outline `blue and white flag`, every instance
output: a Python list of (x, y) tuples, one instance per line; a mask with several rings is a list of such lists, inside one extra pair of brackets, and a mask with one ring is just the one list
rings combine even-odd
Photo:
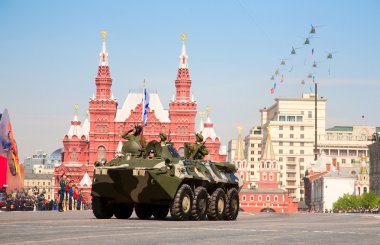
[(142, 117), (143, 125), (146, 126), (147, 124), (148, 115), (149, 99), (149, 93), (148, 93), (146, 88), (144, 85), (143, 95), (142, 104), (143, 108), (142, 113)]

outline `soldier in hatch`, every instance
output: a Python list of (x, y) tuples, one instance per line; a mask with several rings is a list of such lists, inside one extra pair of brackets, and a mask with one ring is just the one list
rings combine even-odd
[(190, 159), (199, 160), (203, 160), (204, 156), (208, 155), (209, 153), (205, 145), (204, 146), (205, 142), (203, 142), (203, 137), (201, 134), (197, 133), (196, 136), (196, 142), (191, 145), (190, 148)]
[(145, 148), (146, 146), (146, 140), (142, 135), (142, 128), (140, 125), (136, 125), (136, 126), (128, 131), (122, 135), (120, 136), (123, 138), (128, 140), (132, 140), (141, 145), (142, 148)]
[(167, 135), (166, 134), (161, 132), (159, 135), (160, 141), (160, 145), (162, 146), (166, 145), (167, 137)]

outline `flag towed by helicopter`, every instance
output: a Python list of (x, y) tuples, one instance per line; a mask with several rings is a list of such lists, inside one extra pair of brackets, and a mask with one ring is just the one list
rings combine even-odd
[[(277, 86), (277, 80), (282, 84), (285, 80), (285, 74), (287, 70), (290, 74), (295, 68), (295, 64), (294, 62), (301, 49), (308, 49), (310, 54), (306, 56), (303, 63), (305, 66), (308, 65), (308, 60), (312, 60), (311, 61), (308, 74), (301, 80), (301, 85), (306, 85), (306, 80), (309, 84), (310, 93), (314, 91), (311, 85), (313, 82), (314, 75), (319, 64), (325, 62), (325, 61), (329, 62), (328, 67), (328, 74), (331, 75), (331, 67), (330, 63), (333, 58), (333, 54), (336, 52), (328, 52), (326, 56), (322, 60), (317, 60), (317, 53), (313, 45), (314, 39), (319, 38), (315, 35), (319, 26), (312, 25), (308, 35), (300, 46), (292, 46), (289, 56), (280, 60), (279, 67), (275, 69), (274, 74), (270, 76), (270, 80), (273, 82), (273, 86), (270, 89), (270, 93), (273, 94), (275, 93)], [(309, 55), (310, 55), (311, 53), (311, 59)]]

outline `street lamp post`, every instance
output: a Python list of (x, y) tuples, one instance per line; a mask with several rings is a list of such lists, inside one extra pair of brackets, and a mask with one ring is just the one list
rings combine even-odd
[(315, 155), (314, 159), (316, 162), (318, 153), (317, 142), (317, 99), (318, 95), (317, 90), (317, 83), (314, 78), (314, 77), (313, 75), (313, 80), (315, 88), (315, 140), (314, 155)]

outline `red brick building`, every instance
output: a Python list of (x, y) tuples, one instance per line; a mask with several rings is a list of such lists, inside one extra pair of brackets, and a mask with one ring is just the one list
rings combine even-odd
[(270, 135), (269, 128), (267, 132), (265, 147), (261, 160), (259, 174), (260, 175), (259, 180), (256, 184), (256, 186), (250, 186), (245, 184), (239, 195), (240, 207), (243, 210), (249, 212), (297, 212), (299, 205), (290, 198), (285, 190), (281, 188), (280, 175), (278, 168), (279, 168), (277, 161), (276, 161)]
[[(108, 63), (108, 54), (106, 48), (106, 33), (102, 31), (102, 47), (100, 55), (100, 62), (95, 80), (96, 91), (89, 102), (89, 114), (82, 126), (76, 114), (75, 115), (68, 133), (63, 137), (63, 163), (54, 170), (57, 181), (62, 173), (69, 173), (74, 179), (75, 183), (79, 184), (87, 171), (92, 180), (93, 163), (102, 159), (110, 160), (120, 153), (120, 149), (124, 141), (120, 135), (132, 128), (137, 124), (142, 124), (142, 91), (129, 93), (124, 103), (118, 109), (118, 102), (111, 92), (112, 80)], [(150, 91), (149, 96), (148, 120), (143, 132), (146, 141), (159, 140), (158, 133), (163, 132), (170, 136), (171, 141), (180, 153), (183, 152), (184, 142), (195, 142), (195, 123), (197, 111), (197, 102), (191, 94), (191, 81), (188, 65), (188, 57), (186, 51), (186, 35), (182, 34), (182, 47), (179, 66), (175, 83), (175, 95), (169, 104), (169, 110), (165, 110), (157, 93)], [(226, 161), (226, 154), (220, 154), (220, 147), (221, 143), (214, 130), (210, 118), (207, 122), (203, 124), (204, 130), (203, 135), (210, 154), (205, 158), (215, 161)], [(91, 186), (87, 186), (84, 194), (89, 197)]]

